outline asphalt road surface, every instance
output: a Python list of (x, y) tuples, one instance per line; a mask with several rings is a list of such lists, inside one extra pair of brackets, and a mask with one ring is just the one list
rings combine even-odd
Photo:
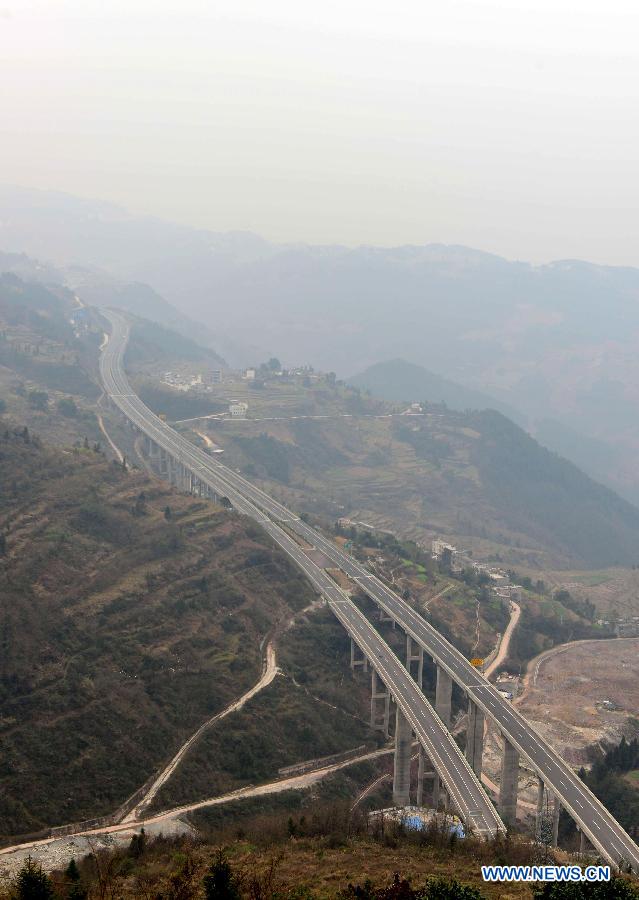
[[(230, 470), (216, 463), (206, 454), (183, 438), (151, 412), (132, 391), (123, 370), (122, 360), (128, 337), (128, 326), (124, 318), (109, 310), (103, 312), (112, 325), (112, 337), (102, 351), (100, 369), (105, 390), (130, 421), (215, 490), (218, 495), (227, 497), (235, 509), (259, 522), (274, 540), (304, 572), (318, 592), (322, 594), (336, 616), (368, 658), (407, 719), (446, 786), (456, 807), (465, 823), (476, 833), (483, 836), (493, 836), (505, 829), (492, 803), (452, 737), (403, 664), (362, 613), (326, 572), (311, 560), (299, 544), (248, 497), (224, 477)], [(292, 520), (292, 514), (278, 505)]]

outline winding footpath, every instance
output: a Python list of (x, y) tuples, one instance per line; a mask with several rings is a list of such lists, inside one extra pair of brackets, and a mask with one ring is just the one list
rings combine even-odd
[(145, 811), (150, 805), (159, 791), (171, 777), (189, 751), (202, 735), (218, 722), (230, 714), (239, 710), (251, 699), (271, 684), (280, 670), (277, 665), (275, 649), (273, 643), (269, 642), (266, 648), (265, 663), (261, 677), (250, 689), (220, 712), (205, 721), (179, 749), (171, 760), (153, 782), (137, 804), (122, 820), (122, 824), (132, 823), (140, 821)]

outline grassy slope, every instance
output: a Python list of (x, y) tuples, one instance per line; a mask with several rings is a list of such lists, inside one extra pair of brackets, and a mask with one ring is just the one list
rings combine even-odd
[[(170, 489), (139, 474), (128, 474), (92, 452), (61, 455), (0, 427), (0, 532), (6, 534), (6, 554), (0, 561), (0, 833), (16, 833), (110, 811), (134, 791), (204, 718), (224, 705), (254, 681), (260, 670), (259, 641), (275, 621), (312, 600), (310, 588), (257, 527), (206, 503), (174, 494)], [(167, 504), (173, 509), (170, 522), (163, 515)]]
[(377, 744), (377, 736), (370, 731), (366, 717), (368, 677), (353, 677), (348, 664), (349, 639), (331, 612), (323, 608), (304, 616), (280, 638), (278, 660), (282, 673), (269, 688), (204, 736), (198, 743), (174, 777), (158, 795), (154, 808), (160, 809), (198, 799), (198, 785), (207, 784), (208, 796), (214, 796), (250, 783), (275, 780), (281, 767), (351, 749), (365, 743), (372, 748)]

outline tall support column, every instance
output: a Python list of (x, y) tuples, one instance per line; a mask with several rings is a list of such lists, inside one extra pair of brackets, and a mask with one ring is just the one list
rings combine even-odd
[(561, 809), (561, 804), (559, 799), (556, 795), (554, 798), (553, 814), (552, 829), (552, 846), (556, 847), (558, 844), (558, 839), (559, 821)]
[(354, 670), (357, 666), (361, 666), (365, 672), (367, 671), (368, 665), (368, 661), (366, 656), (363, 654), (361, 658), (357, 659), (356, 654), (356, 644), (351, 637), (351, 668)]
[(541, 840), (542, 838), (544, 815), (545, 785), (542, 779), (538, 777), (537, 803), (536, 808), (535, 831), (535, 836), (537, 840)]
[[(423, 667), (423, 648), (417, 645), (414, 645), (410, 635), (406, 635), (406, 667), (411, 675), (412, 673), (412, 662), (418, 662), (417, 682), (420, 688), (422, 687)], [(414, 646), (417, 646), (417, 654), (414, 650)]]
[(468, 711), (468, 721), (466, 743), (466, 758), (471, 767), (479, 778), (481, 777), (482, 768), (484, 725), (484, 714), (471, 699), (469, 700)]
[(580, 842), (579, 851), (580, 855), (584, 855), (586, 853), (587, 849), (588, 840), (583, 830), (580, 829)]
[(392, 623), (393, 628), (394, 630), (396, 624), (394, 619), (386, 614), (380, 606), (378, 613), (380, 623)]
[(423, 792), (424, 782), (425, 760), (425, 752), (423, 747), (420, 743), (419, 748), (418, 763), (417, 786), (417, 790), (416, 803), (418, 807), (423, 806)]
[[(389, 731), (390, 705), (390, 693), (379, 677), (375, 669), (373, 669), (371, 675), (371, 728), (382, 731), (387, 738)], [(384, 700), (383, 713), (381, 723), (377, 711), (377, 700)]]
[(501, 817), (506, 824), (514, 823), (516, 819), (519, 763), (519, 753), (504, 736), (504, 747), (503, 751), (498, 806)]
[(437, 665), (436, 695), (435, 702), (436, 711), (445, 726), (449, 729), (451, 721), (452, 678), (441, 666)]
[(408, 805), (410, 801), (410, 775), (412, 740), (412, 730), (408, 721), (398, 707), (396, 711), (395, 746), (393, 782), (393, 805), (397, 807), (403, 807)]
[[(437, 811), (440, 801), (442, 793), (442, 789), (443, 785), (437, 772), (435, 772), (433, 781), (432, 796), (432, 808)], [(444, 789), (444, 799), (445, 797), (445, 787)]]
[(156, 473), (161, 474), (161, 460), (160, 449), (158, 445), (153, 441), (150, 442), (149, 460), (152, 468)]

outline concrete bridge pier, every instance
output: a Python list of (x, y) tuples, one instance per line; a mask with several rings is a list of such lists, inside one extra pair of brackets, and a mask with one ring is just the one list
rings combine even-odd
[(450, 796), (445, 784), (441, 780), (437, 772), (435, 772), (433, 781), (432, 796), (432, 808), (437, 811), (441, 802), (445, 810), (450, 808)]
[(469, 699), (468, 710), (468, 720), (466, 742), (466, 759), (478, 778), (481, 778), (483, 751), (484, 725), (484, 716), (483, 712), (473, 701)]
[(158, 462), (158, 466), (159, 474), (164, 476), (168, 476), (168, 456), (165, 450), (160, 447), (159, 450)]
[(394, 619), (386, 614), (380, 606), (378, 613), (379, 621), (381, 623), (391, 623), (394, 630), (397, 624)]
[(425, 752), (423, 747), (420, 743), (419, 748), (417, 782), (417, 789), (416, 804), (419, 808), (423, 806), (423, 792), (424, 784), (425, 762)]
[(437, 665), (435, 708), (437, 713), (445, 726), (450, 729), (451, 719), (452, 685), (452, 678), (441, 666)]
[(420, 689), (422, 689), (423, 681), (423, 666), (424, 652), (422, 646), (416, 645), (419, 653), (415, 654), (413, 650), (413, 643), (410, 635), (406, 635), (406, 667), (408, 670), (409, 674), (412, 674), (412, 662), (418, 662), (418, 668), (416, 680)]
[(558, 838), (559, 822), (561, 810), (561, 803), (558, 796), (554, 797), (552, 827), (552, 847), (558, 847)]
[(357, 650), (359, 649), (351, 637), (351, 660), (350, 665), (353, 670), (358, 666), (362, 667), (363, 671), (367, 671), (368, 667), (368, 661), (367, 657), (363, 654), (361, 658), (357, 659)]
[[(379, 677), (376, 670), (372, 668), (371, 679), (371, 728), (375, 730), (381, 730), (387, 739), (389, 732), (390, 708), (390, 692)], [(383, 713), (380, 721), (377, 710), (377, 700), (384, 700)]]
[(394, 765), (393, 780), (393, 805), (397, 807), (403, 807), (410, 804), (410, 778), (412, 743), (412, 727), (398, 706), (396, 712)]
[(159, 467), (160, 449), (158, 445), (151, 439), (149, 439), (149, 448), (148, 455), (152, 465), (152, 467), (157, 468)]
[(503, 821), (507, 824), (512, 824), (516, 821), (519, 763), (519, 753), (504, 736), (504, 744), (499, 791), (498, 808)]
[(543, 780), (538, 777), (537, 802), (536, 806), (535, 829), (535, 834), (537, 840), (541, 839), (542, 835), (544, 814), (545, 786)]
[(588, 839), (585, 834), (583, 830), (579, 829), (580, 839), (579, 851), (580, 855), (585, 855), (587, 851), (588, 843)]

